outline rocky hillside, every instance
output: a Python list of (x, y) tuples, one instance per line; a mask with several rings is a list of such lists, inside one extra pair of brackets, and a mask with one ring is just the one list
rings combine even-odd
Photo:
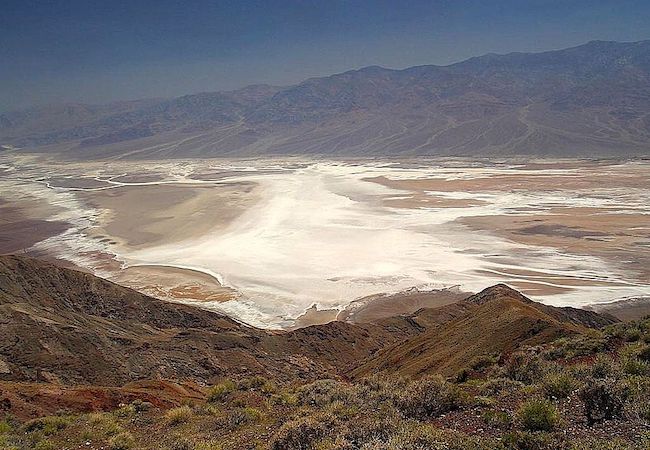
[(59, 267), (33, 259), (15, 256), (0, 256), (0, 361), (0, 380), (120, 385), (140, 379), (165, 377), (175, 379), (188, 378), (205, 382), (219, 377), (260, 374), (275, 378), (297, 380), (331, 376), (389, 344), (418, 332), (419, 328), (405, 321), (385, 327), (374, 324), (355, 325), (339, 322), (283, 333), (268, 332), (247, 326), (217, 313), (155, 299), (88, 274)]
[(173, 99), (130, 102), (99, 106), (65, 105), (0, 115), (0, 144), (10, 144), (37, 151), (61, 152), (69, 156), (90, 158), (112, 156), (143, 158), (276, 154), (316, 154), (345, 156), (384, 155), (477, 155), (512, 154), (608, 156), (647, 155), (650, 138), (650, 41), (627, 43), (595, 41), (575, 48), (539, 53), (490, 54), (447, 66), (426, 65), (399, 70), (371, 67), (307, 81), (290, 87), (252, 86), (238, 91), (196, 94)]
[(614, 318), (575, 308), (556, 308), (534, 302), (505, 285), (495, 285), (458, 303), (431, 310), (426, 308), (412, 315), (415, 321), (421, 321), (428, 325), (422, 333), (383, 349), (353, 370), (353, 377), (361, 377), (380, 372), (396, 373), (401, 375), (418, 376), (435, 372), (452, 375), (468, 365), (470, 361), (488, 355), (509, 354), (521, 348), (551, 342), (560, 337), (586, 333), (589, 328), (600, 328), (618, 322)]
[(405, 374), (447, 373), (462, 368), (478, 355), (513, 351), (523, 345), (549, 342), (557, 337), (584, 332), (589, 327), (599, 327), (613, 323), (615, 319), (592, 312), (567, 308), (555, 308), (535, 303), (504, 285), (495, 286), (465, 300), (436, 308), (421, 309), (414, 314), (379, 319), (365, 323), (333, 322), (285, 332), (270, 332), (247, 326), (217, 313), (155, 299), (88, 274), (17, 256), (0, 256), (0, 332), (5, 337), (0, 344), (0, 378), (4, 380), (119, 385), (136, 380), (156, 378), (185, 379), (207, 382), (226, 376), (235, 377), (257, 374), (280, 380), (306, 380), (350, 374), (356, 376), (385, 370)]

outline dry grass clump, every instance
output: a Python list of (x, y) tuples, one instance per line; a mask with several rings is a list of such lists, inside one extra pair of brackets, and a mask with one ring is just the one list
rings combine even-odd
[(24, 426), (25, 432), (30, 432), (39, 431), (46, 435), (50, 435), (62, 430), (69, 426), (71, 422), (71, 417), (65, 416), (48, 416), (36, 419), (27, 422)]
[(193, 417), (193, 410), (187, 405), (182, 406), (170, 409), (166, 412), (165, 417), (166, 420), (169, 425), (176, 425), (187, 422)]
[(207, 401), (212, 403), (221, 402), (225, 400), (231, 392), (232, 393), (238, 387), (233, 381), (229, 380), (225, 380), (213, 386), (208, 390)]
[(124, 431), (110, 438), (108, 444), (110, 450), (128, 450), (134, 447), (135, 443), (135, 440), (131, 434), (131, 433)]

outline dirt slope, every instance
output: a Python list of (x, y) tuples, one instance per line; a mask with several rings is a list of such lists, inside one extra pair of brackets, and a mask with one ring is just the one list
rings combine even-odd
[(353, 377), (360, 377), (379, 372), (386, 372), (414, 376), (437, 372), (450, 375), (467, 366), (477, 357), (511, 352), (522, 346), (546, 343), (562, 336), (585, 332), (590, 327), (598, 327), (613, 323), (616, 319), (573, 308), (556, 308), (534, 302), (506, 285), (501, 284), (489, 288), (458, 303), (434, 309), (424, 309), (413, 315), (414, 320), (425, 326), (425, 331), (379, 352), (349, 373)]

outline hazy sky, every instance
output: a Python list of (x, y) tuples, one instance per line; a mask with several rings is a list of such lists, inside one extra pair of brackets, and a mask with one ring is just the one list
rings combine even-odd
[(593, 39), (631, 41), (650, 38), (650, 0), (583, 1), (579, 0), (517, 0), (393, 1), (345, 0), (226, 1), (130, 0), (110, 1), (88, 0), (3, 0), (0, 4), (0, 110), (64, 101), (99, 102), (134, 98), (172, 96), (195, 92), (231, 89), (254, 83), (291, 84), (312, 76), (320, 76), (369, 65), (399, 68), (422, 64), (446, 64), (489, 52), (538, 51), (577, 45)]

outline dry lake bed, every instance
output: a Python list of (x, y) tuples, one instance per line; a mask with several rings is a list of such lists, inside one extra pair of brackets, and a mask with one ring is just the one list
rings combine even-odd
[(53, 259), (156, 296), (222, 311), (250, 324), (270, 328), (286, 327), (315, 303), (319, 309), (343, 309), (354, 299), (378, 293), (396, 293), (413, 287), (423, 290), (456, 286), (465, 291), (476, 291), (498, 282), (505, 282), (536, 300), (553, 305), (587, 306), (650, 296), (650, 161), (531, 160), (465, 161), (461, 159), (340, 161), (295, 159), (243, 160), (195, 160), (68, 162), (11, 154), (0, 157), (0, 253), (20, 253)]

